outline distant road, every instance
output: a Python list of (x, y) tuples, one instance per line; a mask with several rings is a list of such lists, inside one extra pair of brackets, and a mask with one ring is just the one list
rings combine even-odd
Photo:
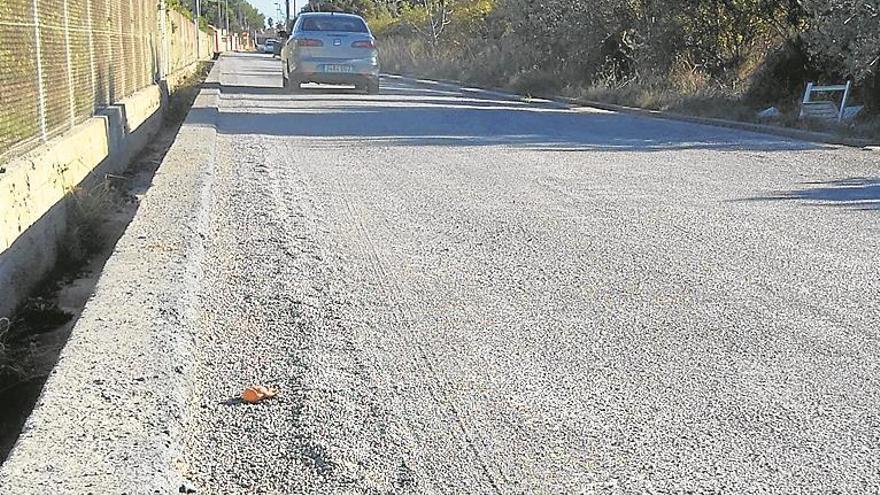
[[(530, 104), (469, 90), (386, 79), (379, 97), (320, 90), (293, 96), (282, 93), (279, 62), (265, 55), (223, 56), (216, 167), (194, 360), (196, 368), (185, 454), (187, 471), (199, 493), (408, 493), (491, 494), (692, 493), (873, 493), (880, 487), (880, 155), (716, 128), (547, 104)], [(281, 397), (255, 407), (230, 400), (251, 382), (278, 386)]]

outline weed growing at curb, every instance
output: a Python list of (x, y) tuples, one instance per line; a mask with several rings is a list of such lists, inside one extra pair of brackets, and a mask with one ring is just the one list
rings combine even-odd
[(15, 360), (11, 358), (8, 349), (7, 341), (12, 324), (11, 319), (4, 317), (0, 319), (0, 376), (10, 374), (18, 375), (21, 371), (20, 367), (16, 365)]
[(200, 89), (200, 85), (210, 71), (213, 64), (212, 62), (201, 62), (196, 70), (181, 82), (177, 89), (169, 97), (168, 104), (164, 114), (164, 118), (166, 125), (173, 125), (178, 124), (184, 121), (194, 100)]
[(79, 187), (71, 189), (68, 194), (69, 198), (69, 208), (67, 228), (59, 243), (58, 267), (64, 271), (82, 263), (88, 259), (90, 255), (98, 251), (105, 242), (100, 231), (100, 226), (104, 221), (106, 213), (116, 209), (123, 204), (123, 196), (109, 179), (104, 179), (95, 186), (88, 188)]

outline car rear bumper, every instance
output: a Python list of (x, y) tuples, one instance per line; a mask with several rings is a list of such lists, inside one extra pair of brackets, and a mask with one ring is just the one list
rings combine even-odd
[[(378, 62), (374, 57), (369, 58), (353, 59), (318, 58), (298, 58), (294, 60), (295, 64), (291, 68), (290, 78), (306, 82), (312, 82), (341, 83), (374, 79), (379, 77), (380, 70)], [(331, 68), (345, 67), (346, 72), (331, 71)]]
[(361, 74), (337, 74), (315, 73), (291, 73), (290, 78), (300, 83), (336, 84), (351, 85), (365, 85), (377, 77)]

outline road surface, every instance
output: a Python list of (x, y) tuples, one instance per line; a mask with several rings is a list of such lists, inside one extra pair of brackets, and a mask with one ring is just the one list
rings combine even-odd
[[(321, 90), (293, 96), (280, 92), (279, 62), (264, 55), (222, 57), (217, 156), (203, 271), (184, 463), (180, 467), (200, 493), (491, 494), (695, 493), (864, 493), (880, 491), (880, 257), (880, 167), (877, 153), (835, 148), (738, 131), (541, 103), (529, 104), (489, 93), (389, 78), (378, 97)], [(235, 397), (249, 383), (278, 387), (280, 398), (257, 405), (241, 404)]]

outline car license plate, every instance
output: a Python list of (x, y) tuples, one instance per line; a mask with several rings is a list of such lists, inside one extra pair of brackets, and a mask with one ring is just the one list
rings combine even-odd
[(324, 72), (339, 73), (349, 73), (353, 71), (353, 69), (351, 65), (326, 64), (324, 67)]

